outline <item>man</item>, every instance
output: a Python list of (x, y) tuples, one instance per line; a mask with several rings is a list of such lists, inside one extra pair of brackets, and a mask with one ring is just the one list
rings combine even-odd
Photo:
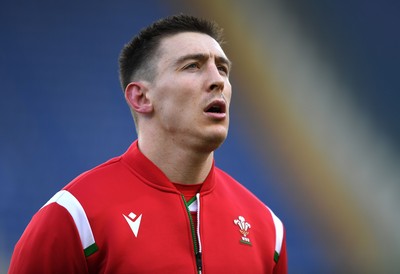
[(257, 198), (227, 174), (214, 166), (213, 152), (224, 142), (228, 132), (231, 86), (229, 79), (231, 63), (220, 46), (222, 31), (215, 23), (185, 15), (180, 15), (162, 19), (144, 30), (123, 48), (120, 58), (120, 77), (126, 100), (133, 114), (137, 130), (138, 138), (122, 156), (113, 159), (79, 176), (47, 202), (35, 215), (17, 244), (11, 262), (10, 273), (287, 273), (287, 261), (284, 229), (279, 219)]

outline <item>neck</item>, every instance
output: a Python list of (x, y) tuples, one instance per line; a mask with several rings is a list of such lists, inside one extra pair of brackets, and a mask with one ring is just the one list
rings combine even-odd
[(180, 144), (176, 144), (173, 140), (164, 140), (156, 142), (150, 140), (152, 138), (141, 138), (139, 134), (138, 141), (138, 145), (141, 152), (148, 158), (159, 168), (160, 168), (170, 181), (174, 183), (187, 184), (199, 184), (204, 182), (210, 171), (213, 163), (213, 151), (200, 151)]

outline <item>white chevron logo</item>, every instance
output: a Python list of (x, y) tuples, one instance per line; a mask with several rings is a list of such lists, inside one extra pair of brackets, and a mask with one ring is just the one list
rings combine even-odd
[(142, 216), (142, 214), (138, 217), (132, 212), (127, 216), (123, 214), (122, 214), (126, 220), (130, 227), (132, 231), (135, 236), (136, 237), (137, 237), (141, 220)]

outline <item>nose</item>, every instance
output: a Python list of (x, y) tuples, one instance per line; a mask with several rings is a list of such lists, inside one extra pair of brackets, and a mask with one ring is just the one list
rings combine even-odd
[(208, 89), (210, 91), (217, 91), (222, 92), (224, 88), (224, 82), (225, 84), (224, 78), (220, 73), (220, 72), (214, 63), (209, 70), (210, 83)]
[(209, 86), (209, 91), (217, 91), (222, 92), (224, 89), (224, 81), (220, 75), (217, 80), (217, 78), (216, 78), (212, 80)]
[(224, 86), (224, 83), (219, 81), (217, 82), (215, 82), (210, 85), (210, 91), (222, 91)]

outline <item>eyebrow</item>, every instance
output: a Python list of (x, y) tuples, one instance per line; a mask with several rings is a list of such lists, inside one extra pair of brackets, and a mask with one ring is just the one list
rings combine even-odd
[[(204, 61), (211, 57), (207, 54), (197, 53), (199, 54), (190, 54), (179, 57), (176, 61), (175, 64), (179, 64), (184, 62), (188, 60), (195, 60)], [(220, 64), (224, 64), (227, 65), (227, 66), (230, 71), (232, 64), (232, 62), (228, 59), (222, 56), (216, 56), (215, 59), (216, 62)]]

